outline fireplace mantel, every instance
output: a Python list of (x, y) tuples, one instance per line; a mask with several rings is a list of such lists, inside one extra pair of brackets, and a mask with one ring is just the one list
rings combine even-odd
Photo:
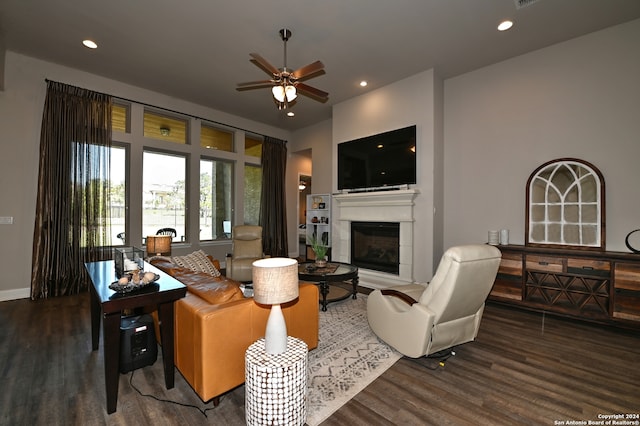
[(414, 282), (413, 271), (414, 249), (413, 227), (414, 217), (414, 201), (420, 192), (416, 189), (400, 189), (396, 190), (342, 194), (334, 194), (334, 222), (335, 229), (332, 258), (341, 262), (350, 263), (351, 231), (350, 225), (352, 221), (383, 221), (400, 223), (400, 266), (398, 275), (364, 269), (360, 269), (360, 284), (371, 288), (382, 288)]

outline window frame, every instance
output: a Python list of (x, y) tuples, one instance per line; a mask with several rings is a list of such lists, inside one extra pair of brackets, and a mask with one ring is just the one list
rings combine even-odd
[[(602, 251), (606, 248), (605, 229), (605, 184), (603, 174), (592, 164), (583, 160), (572, 158), (560, 158), (543, 164), (533, 171), (527, 180), (526, 193), (525, 246), (565, 248)], [(568, 190), (562, 192), (555, 187), (553, 179), (563, 167), (571, 171), (571, 167), (579, 167), (587, 172), (576, 181), (574, 174), (574, 183), (567, 188), (576, 187), (579, 195), (578, 201), (568, 202), (563, 201)], [(574, 226), (579, 230), (581, 237), (586, 226), (596, 226), (596, 241), (592, 244), (583, 243), (577, 244), (567, 243), (563, 233), (566, 226)], [(583, 222), (581, 215), (576, 222), (566, 222), (565, 207), (570, 206), (580, 208), (594, 204), (597, 211), (597, 218), (592, 222)], [(588, 177), (594, 177), (596, 193), (592, 201), (585, 201), (582, 197), (582, 185), (580, 181), (584, 181)], [(537, 198), (533, 195), (535, 182), (546, 182), (545, 187), (544, 202), (533, 202)], [(545, 240), (532, 238), (535, 226), (545, 226)], [(548, 227), (553, 225), (564, 229), (560, 230), (560, 238), (556, 239), (549, 238)], [(538, 220), (539, 215), (532, 212), (535, 206), (541, 206), (545, 208), (544, 220)], [(559, 220), (550, 220), (548, 211), (552, 207), (561, 213)], [(549, 201), (548, 193), (550, 190), (560, 194), (558, 201)], [(548, 174), (551, 178), (544, 177), (543, 174)]]

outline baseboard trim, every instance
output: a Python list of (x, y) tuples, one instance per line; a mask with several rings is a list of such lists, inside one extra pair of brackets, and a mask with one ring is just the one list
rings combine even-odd
[(30, 288), (23, 288), (21, 289), (16, 289), (6, 290), (0, 291), (0, 301), (7, 301), (19, 299), (30, 298)]

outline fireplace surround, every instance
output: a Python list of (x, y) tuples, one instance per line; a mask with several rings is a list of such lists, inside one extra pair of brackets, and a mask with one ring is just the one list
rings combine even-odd
[(359, 268), (360, 285), (372, 288), (382, 288), (414, 282), (414, 237), (413, 233), (414, 221), (414, 200), (419, 193), (418, 189), (399, 189), (388, 191), (353, 193), (343, 193), (334, 195), (334, 226), (335, 236), (332, 249), (332, 259), (341, 262), (352, 263), (351, 242), (351, 222), (397, 222), (399, 227), (398, 262), (397, 272), (378, 271), (364, 267)]

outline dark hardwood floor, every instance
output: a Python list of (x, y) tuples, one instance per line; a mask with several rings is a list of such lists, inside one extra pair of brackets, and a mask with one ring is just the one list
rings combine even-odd
[[(489, 304), (486, 308), (478, 340), (455, 348), (456, 355), (447, 359), (444, 368), (438, 365), (439, 359), (402, 359), (322, 424), (332, 425), (553, 425), (570, 420), (598, 420), (600, 415), (640, 413), (640, 337), (635, 333)], [(121, 375), (117, 413), (106, 415), (102, 349), (92, 352), (88, 294), (36, 302), (21, 300), (0, 303), (1, 425), (151, 425), (202, 424), (231, 425), (244, 424), (244, 386), (239, 387), (223, 397), (218, 407), (203, 403), (178, 372), (175, 389), (165, 390), (160, 356), (154, 365)], [(187, 405), (164, 402), (139, 394), (136, 388), (145, 394)]]

